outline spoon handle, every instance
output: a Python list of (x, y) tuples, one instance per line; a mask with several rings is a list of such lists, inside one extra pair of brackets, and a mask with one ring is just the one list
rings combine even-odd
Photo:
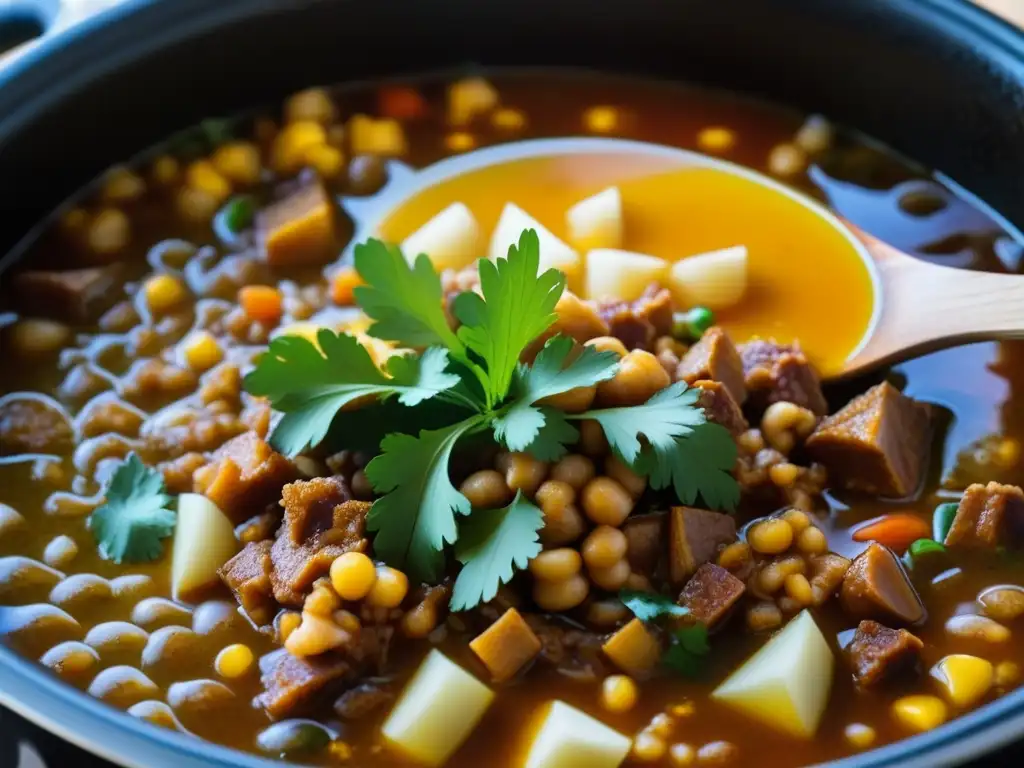
[(872, 255), (880, 276), (879, 315), (865, 345), (845, 363), (843, 374), (848, 375), (890, 360), (941, 347), (970, 341), (1024, 338), (1024, 276), (979, 272), (934, 265), (912, 257), (859, 230), (858, 235)]

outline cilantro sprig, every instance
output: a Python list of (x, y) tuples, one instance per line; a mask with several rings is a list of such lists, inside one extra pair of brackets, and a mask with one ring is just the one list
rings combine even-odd
[(500, 510), (475, 510), (450, 479), (450, 463), (465, 440), (483, 435), (510, 451), (527, 451), (543, 461), (557, 460), (580, 438), (573, 421), (589, 417), (602, 425), (615, 452), (635, 470), (649, 476), (653, 488), (673, 487), (684, 502), (702, 495), (707, 503), (732, 508), (736, 495), (728, 485), (736, 448), (721, 441), (685, 384), (674, 385), (637, 407), (605, 409), (570, 415), (551, 405), (551, 397), (614, 378), (618, 370), (618, 358), (556, 335), (546, 341), (531, 365), (519, 362), (525, 349), (548, 332), (557, 319), (555, 308), (565, 288), (565, 276), (555, 269), (539, 273), (540, 247), (536, 231), (526, 230), (504, 259), (479, 261), (480, 292), (457, 295), (450, 308), (459, 326), (454, 331), (445, 312), (442, 284), (428, 257), (420, 253), (411, 264), (397, 247), (372, 239), (355, 247), (355, 267), (363, 282), (354, 296), (371, 322), (367, 334), (405, 347), (409, 353), (391, 357), (381, 370), (353, 337), (323, 329), (315, 341), (285, 335), (274, 340), (244, 383), (249, 394), (266, 396), (281, 415), (269, 440), (276, 449), (292, 457), (325, 441), (333, 449), (363, 447), (385, 424), (396, 427), (380, 435), (379, 453), (364, 470), (378, 495), (366, 521), (378, 556), (418, 580), (436, 581), (445, 569), (447, 551), (462, 565), (453, 590), (452, 607), (459, 611), (494, 598), (498, 588), (539, 553), (543, 512), (522, 495)]
[(125, 562), (145, 562), (157, 559), (163, 552), (162, 540), (173, 533), (176, 521), (176, 512), (169, 508), (172, 499), (166, 492), (163, 477), (159, 471), (144, 464), (134, 452), (115, 470), (105, 491), (105, 503), (92, 512), (88, 523), (96, 541), (101, 556), (118, 564)]
[(701, 623), (680, 624), (672, 621), (689, 615), (689, 609), (676, 603), (669, 597), (656, 593), (625, 590), (619, 593), (620, 599), (633, 613), (636, 617), (645, 623), (658, 623), (664, 626), (669, 638), (669, 645), (662, 657), (662, 664), (687, 677), (694, 677), (699, 675), (703, 667), (702, 659), (710, 653), (707, 628)]

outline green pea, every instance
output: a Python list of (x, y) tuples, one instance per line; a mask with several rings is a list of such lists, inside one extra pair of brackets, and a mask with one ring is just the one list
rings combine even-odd
[(933, 539), (937, 542), (944, 542), (958, 510), (958, 504), (954, 502), (939, 504), (933, 512)]
[(686, 312), (675, 313), (672, 333), (674, 337), (683, 340), (699, 340), (707, 330), (713, 326), (715, 321), (713, 312), (709, 308), (697, 306), (692, 308)]
[(332, 735), (325, 727), (313, 721), (305, 720), (292, 720), (273, 724), (260, 733), (257, 738), (257, 743), (264, 752), (283, 758), (293, 755), (300, 755), (321, 750), (331, 741)]
[(238, 234), (251, 226), (256, 212), (256, 203), (251, 197), (242, 195), (231, 198), (224, 206), (219, 214), (222, 219), (224, 227), (232, 234)]

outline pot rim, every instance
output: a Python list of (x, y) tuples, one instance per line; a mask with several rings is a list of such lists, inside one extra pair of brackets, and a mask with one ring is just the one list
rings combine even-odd
[[(221, 0), (215, 3), (179, 3), (160, 0), (130, 0), (46, 37), (0, 70), (0, 93), (19, 107), (0, 119), (0, 137), (17, 130), (35, 113), (59, 101), (86, 82), (116, 69), (151, 50), (258, 13), (273, 13), (290, 5), (289, 0)], [(105, 704), (61, 681), (31, 660), (0, 645), (0, 704), (65, 740), (114, 763), (131, 768), (272, 768), (283, 763), (152, 725)], [(898, 764), (903, 768), (937, 768), (980, 757), (1017, 739), (1024, 730), (1024, 687), (931, 731), (827, 764), (833, 768), (881, 768)], [(916, 18), (959, 36), (966, 46), (984, 46), (988, 54), (1024, 76), (1024, 30), (965, 0), (902, 0), (895, 13), (914, 13)], [(97, 67), (92, 45), (82, 46), (93, 37), (102, 39), (109, 55)], [(137, 22), (149, 15), (151, 34), (139, 37)]]

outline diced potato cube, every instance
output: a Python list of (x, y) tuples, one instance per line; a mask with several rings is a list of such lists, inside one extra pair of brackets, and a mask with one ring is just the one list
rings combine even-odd
[(204, 496), (193, 493), (185, 493), (178, 497), (178, 508), (172, 559), (172, 592), (174, 599), (178, 600), (205, 586), (219, 582), (218, 569), (238, 552), (238, 545), (231, 522), (215, 504)]
[(472, 641), (469, 646), (488, 670), (495, 682), (503, 682), (511, 678), (541, 651), (542, 645), (540, 640), (515, 608), (509, 608), (500, 618)]
[(448, 115), (449, 123), (454, 126), (463, 126), (467, 124), (477, 115), (489, 112), (499, 104), (499, 95), (497, 91), (489, 82), (482, 78), (467, 78), (450, 85), (448, 93)]
[(605, 655), (622, 670), (630, 674), (640, 676), (655, 666), (661, 657), (661, 648), (657, 639), (644, 625), (640, 619), (635, 618), (613, 634), (602, 646)]
[(623, 220), (621, 196), (618, 188), (614, 186), (581, 201), (570, 208), (566, 215), (568, 238), (572, 245), (582, 253), (597, 248), (621, 248), (623, 236)]
[(651, 283), (664, 283), (668, 275), (669, 265), (667, 261), (653, 256), (618, 249), (595, 249), (588, 253), (586, 259), (586, 298), (598, 300), (605, 299), (614, 299), (629, 301), (637, 299)]
[(407, 150), (407, 141), (401, 124), (395, 119), (374, 119), (366, 115), (357, 114), (351, 117), (348, 124), (351, 151), (353, 155), (371, 155), (389, 157), (403, 156)]
[(631, 747), (631, 739), (573, 707), (560, 701), (555, 701), (550, 704), (533, 739), (523, 768), (576, 768), (581, 765), (590, 768), (616, 768), (624, 761)]
[(816, 731), (829, 698), (833, 677), (834, 658), (827, 642), (809, 612), (804, 610), (712, 693), (713, 698), (768, 725), (802, 738), (811, 738)]
[(930, 674), (941, 686), (948, 700), (956, 707), (965, 708), (974, 706), (986, 695), (993, 685), (995, 674), (994, 665), (989, 661), (980, 657), (964, 654), (953, 654), (944, 657), (931, 669)]
[(428, 255), (436, 270), (452, 269), (457, 270), (464, 268), (482, 255), (482, 240), (480, 228), (473, 214), (465, 204), (457, 201), (437, 214), (402, 242), (401, 250), (411, 265), (419, 254), (424, 253)]
[(672, 265), (669, 277), (669, 287), (676, 305), (680, 307), (703, 306), (713, 310), (726, 309), (739, 303), (746, 291), (748, 280), (747, 273), (748, 255), (745, 246), (738, 246), (685, 258)]
[(582, 261), (579, 253), (556, 236), (536, 219), (513, 203), (507, 203), (493, 232), (488, 253), (491, 260), (507, 257), (510, 245), (518, 245), (522, 232), (527, 229), (534, 229), (537, 233), (540, 246), (539, 274), (552, 268), (562, 271), (566, 276), (571, 289), (579, 279), (582, 272)]
[(404, 690), (382, 727), (382, 733), (391, 745), (426, 766), (439, 766), (445, 763), (476, 726), (494, 700), (494, 691), (435, 649), (429, 653)]

